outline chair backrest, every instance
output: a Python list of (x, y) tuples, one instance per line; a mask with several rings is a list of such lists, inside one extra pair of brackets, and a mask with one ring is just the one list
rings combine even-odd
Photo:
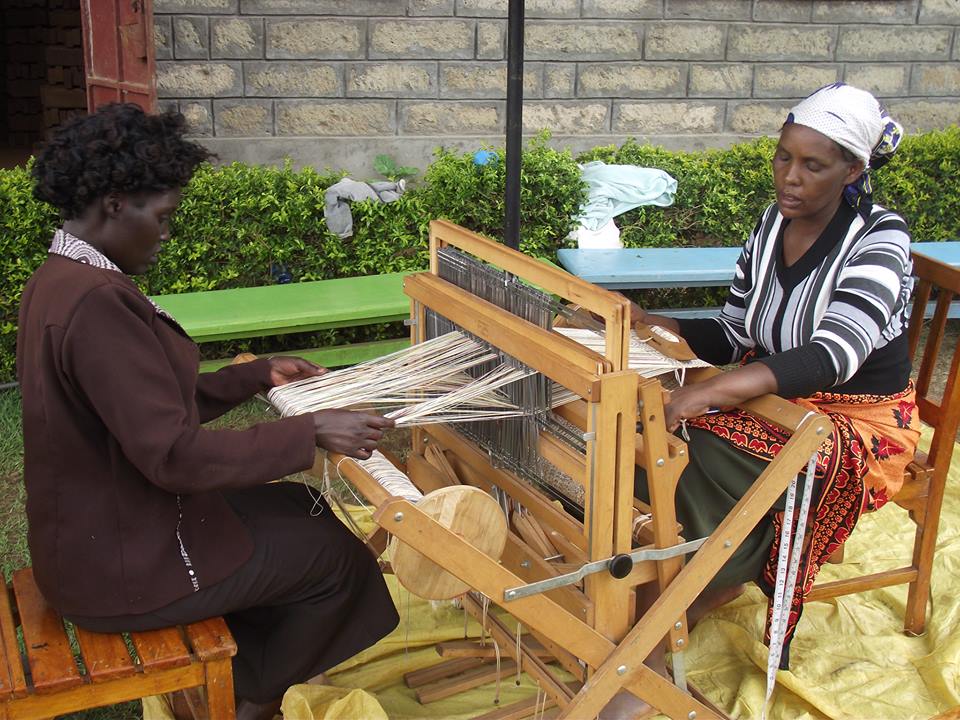
[[(945, 476), (950, 462), (960, 418), (960, 382), (956, 382), (960, 368), (960, 342), (955, 348), (951, 359), (942, 396), (938, 398), (930, 392), (943, 341), (951, 304), (960, 293), (960, 269), (940, 262), (918, 253), (912, 253), (913, 273), (917, 280), (908, 331), (909, 353), (917, 369), (916, 390), (918, 412), (922, 421), (934, 429), (930, 449), (927, 455), (927, 464), (933, 467), (935, 477)], [(933, 291), (936, 296), (935, 306), (919, 361), (915, 358)]]

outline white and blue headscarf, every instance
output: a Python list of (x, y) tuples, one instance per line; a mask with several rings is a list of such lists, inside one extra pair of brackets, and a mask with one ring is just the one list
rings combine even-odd
[(864, 171), (860, 177), (844, 189), (844, 196), (848, 203), (859, 210), (865, 216), (870, 213), (872, 206), (872, 187), (870, 179), (870, 170), (877, 169), (886, 163), (896, 150), (903, 136), (903, 127), (896, 122), (870, 93), (843, 83), (835, 83), (821, 88), (793, 107), (786, 119), (785, 124), (794, 123), (809, 127), (832, 139), (864, 162)]

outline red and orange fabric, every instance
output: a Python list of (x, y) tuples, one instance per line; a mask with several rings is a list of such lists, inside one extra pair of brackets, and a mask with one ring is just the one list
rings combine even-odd
[[(879, 509), (900, 490), (907, 463), (913, 458), (920, 433), (912, 382), (904, 391), (890, 396), (841, 394), (824, 392), (794, 401), (799, 405), (829, 415), (835, 429), (818, 450), (816, 475), (821, 485), (819, 497), (815, 498), (808, 521), (807, 548), (796, 579), (781, 665), (784, 670), (789, 664), (788, 647), (802, 612), (804, 602), (822, 565), (848, 538), (862, 513)], [(761, 459), (772, 460), (790, 438), (786, 432), (743, 411), (735, 410), (698, 417), (688, 421), (689, 425), (709, 431), (745, 453)], [(768, 561), (758, 581), (767, 598), (772, 597), (776, 575), (782, 512), (773, 515), (775, 534)], [(771, 603), (769, 603), (765, 640), (769, 641)]]

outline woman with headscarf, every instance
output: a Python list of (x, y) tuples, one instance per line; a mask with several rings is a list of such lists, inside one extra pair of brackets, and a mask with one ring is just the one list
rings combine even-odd
[[(673, 319), (637, 311), (638, 319), (681, 334), (700, 358), (718, 365), (740, 362), (739, 368), (673, 391), (665, 408), (667, 425), (672, 431), (683, 425), (689, 435), (689, 462), (680, 479), (676, 496), (677, 515), (689, 539), (711, 534), (789, 438), (783, 431), (741, 410), (721, 410), (770, 392), (830, 416), (834, 431), (818, 452), (808, 530), (809, 543), (796, 580), (780, 667), (788, 667), (788, 645), (820, 566), (845, 542), (862, 512), (878, 509), (898, 491), (919, 437), (904, 314), (912, 287), (909, 232), (902, 218), (872, 202), (869, 172), (888, 161), (903, 133), (871, 94), (839, 82), (819, 89), (792, 109), (783, 125), (772, 162), (776, 200), (761, 216), (738, 258), (735, 278), (719, 319)], [(770, 598), (776, 578), (779, 537), (785, 504), (782, 497), (710, 584), (691, 609), (691, 620), (742, 591), (742, 583), (755, 580)], [(647, 497), (645, 476), (637, 474), (637, 495)]]

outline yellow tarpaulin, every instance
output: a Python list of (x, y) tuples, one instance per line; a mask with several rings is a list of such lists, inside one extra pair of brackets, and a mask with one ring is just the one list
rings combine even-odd
[[(882, 720), (928, 718), (960, 706), (960, 460), (954, 462), (942, 513), (932, 586), (933, 602), (924, 636), (908, 637), (901, 632), (907, 586), (877, 590), (807, 605), (791, 648), (791, 670), (779, 672), (770, 717), (784, 719), (847, 719)], [(333, 687), (296, 685), (285, 694), (283, 710), (287, 720), (362, 720), (430, 718), (458, 719), (470, 717), (495, 709), (495, 683), (435, 703), (420, 705), (402, 681), (403, 674), (439, 662), (433, 643), (464, 637), (464, 613), (448, 604), (433, 604), (413, 597), (389, 579), (401, 618), (400, 627), (380, 643), (328, 673)], [(744, 595), (708, 616), (692, 631), (686, 659), (688, 678), (732, 718), (759, 718), (763, 702), (767, 648), (761, 643), (766, 600), (755, 586)], [(826, 567), (820, 577), (825, 580), (889, 567), (909, 561), (915, 527), (905, 512), (891, 503), (876, 513), (863, 517), (848, 543), (844, 565)], [(518, 688), (513, 675), (503, 674), (500, 681), (500, 706), (537, 694), (536, 686), (524, 675)], [(145, 720), (157, 720), (165, 715), (162, 704), (150, 698), (144, 701)], [(471, 621), (467, 633), (476, 638), (479, 628)]]

